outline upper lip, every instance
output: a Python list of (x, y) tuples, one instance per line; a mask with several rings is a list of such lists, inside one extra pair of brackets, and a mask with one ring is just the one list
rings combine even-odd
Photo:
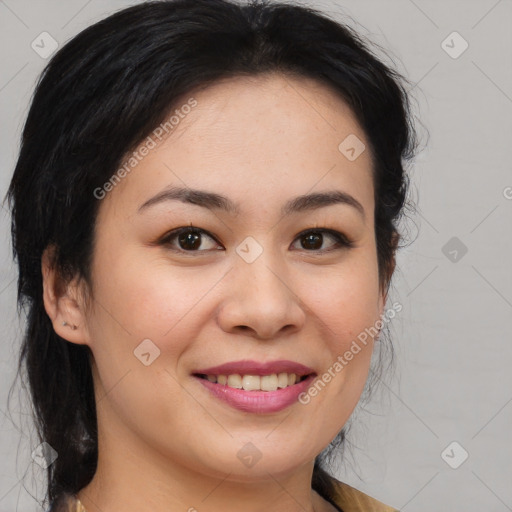
[(226, 363), (221, 365), (197, 370), (193, 372), (194, 374), (213, 375), (233, 375), (233, 374), (262, 376), (267, 375), (283, 373), (294, 373), (298, 376), (308, 375), (314, 373), (314, 370), (302, 364), (288, 360), (277, 360), (264, 363), (252, 360), (241, 360)]

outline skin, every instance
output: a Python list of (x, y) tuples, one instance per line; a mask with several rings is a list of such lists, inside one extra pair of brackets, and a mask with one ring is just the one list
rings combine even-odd
[[(368, 375), (373, 339), (306, 405), (297, 403), (275, 414), (253, 414), (239, 411), (215, 399), (191, 374), (194, 370), (240, 359), (270, 360), (289, 359), (312, 367), (320, 377), (367, 327), (373, 326), (383, 312), (386, 295), (379, 285), (374, 225), (374, 203), (370, 153), (368, 148), (352, 163), (337, 148), (349, 134), (355, 134), (367, 145), (365, 135), (347, 105), (329, 89), (316, 81), (274, 75), (224, 80), (193, 94), (198, 103), (163, 143), (154, 148), (123, 181), (102, 200), (96, 226), (96, 239), (89, 301), (79, 280), (62, 285), (46, 252), (43, 261), (45, 307), (57, 333), (72, 343), (87, 344), (92, 351), (99, 434), (98, 470), (91, 483), (77, 494), (88, 512), (134, 510), (160, 512), (175, 510), (206, 512), (277, 510), (291, 512), (331, 511), (335, 509), (310, 488), (314, 460), (343, 427), (358, 401)], [(171, 184), (221, 193), (240, 205), (240, 216), (177, 201), (162, 202), (138, 212), (139, 206)], [(279, 210), (287, 200), (303, 194), (339, 190), (351, 194), (364, 208), (364, 218), (350, 205), (336, 204), (283, 217)], [(171, 230), (191, 224), (206, 231), (196, 252), (179, 245), (177, 237), (166, 245), (155, 243)], [(310, 228), (330, 228), (344, 234), (355, 243), (353, 248), (340, 247), (327, 233), (314, 249), (302, 247), (299, 233)], [(249, 235), (263, 247), (263, 253), (250, 265), (234, 250)], [(146, 338), (160, 349), (160, 356), (147, 367), (134, 356), (134, 349)], [(249, 441), (261, 452), (261, 459), (250, 469), (240, 462), (236, 453)]]

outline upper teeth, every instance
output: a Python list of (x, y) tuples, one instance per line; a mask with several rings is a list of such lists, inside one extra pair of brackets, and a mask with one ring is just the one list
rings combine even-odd
[(250, 391), (256, 390), (269, 391), (274, 391), (279, 388), (283, 388), (295, 384), (298, 379), (295, 373), (281, 373), (264, 376), (246, 375), (241, 376), (240, 374), (224, 375), (207, 375), (207, 379), (211, 382), (216, 383), (238, 389), (242, 389)]

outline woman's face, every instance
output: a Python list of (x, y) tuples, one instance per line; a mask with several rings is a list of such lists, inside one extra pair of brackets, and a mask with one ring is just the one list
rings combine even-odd
[[(102, 200), (97, 220), (92, 275), (94, 301), (84, 317), (83, 343), (90, 345), (94, 358), (100, 443), (134, 454), (151, 454), (172, 465), (215, 476), (230, 473), (232, 479), (242, 480), (262, 478), (289, 471), (312, 461), (338, 433), (353, 410), (365, 384), (373, 345), (371, 338), (348, 362), (344, 356), (360, 333), (373, 326), (383, 312), (384, 298), (379, 288), (374, 222), (374, 206), (370, 151), (366, 150), (357, 156), (367, 139), (348, 107), (328, 89), (313, 81), (275, 76), (229, 79), (194, 94), (193, 107), (180, 109), (179, 123), (161, 143), (139, 152), (140, 161)], [(297, 401), (298, 387), (276, 391), (233, 391), (216, 396), (223, 383), (209, 383), (195, 375), (198, 371), (233, 362), (235, 367), (223, 370), (223, 374), (259, 373), (238, 363), (244, 359), (263, 364), (283, 360), (304, 365), (320, 379), (331, 368), (331, 378), (314, 394)], [(278, 376), (264, 379), (245, 378), (244, 385), (284, 386), (283, 373), (293, 373), (293, 366), (278, 365), (259, 372)], [(224, 201), (207, 200), (192, 194), (189, 201), (161, 195), (172, 188), (193, 189), (225, 197)], [(348, 201), (296, 201), (305, 195), (337, 192)], [(171, 231), (191, 225), (201, 233), (170, 236)], [(352, 247), (345, 246), (325, 229), (352, 240)], [(341, 371), (334, 363), (344, 360)], [(228, 382), (237, 387), (237, 376)]]

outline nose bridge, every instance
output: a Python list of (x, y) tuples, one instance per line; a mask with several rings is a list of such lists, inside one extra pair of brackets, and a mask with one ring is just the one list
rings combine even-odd
[[(245, 244), (241, 244), (237, 251), (240, 257), (235, 266), (235, 273), (245, 284), (244, 288), (246, 297), (247, 296), (258, 302), (259, 307), (265, 307), (270, 310), (275, 307), (289, 300), (290, 291), (286, 284), (286, 273), (284, 269), (284, 265), (279, 261), (279, 257), (277, 252), (268, 247), (260, 249), (259, 254), (256, 252), (258, 247), (254, 247), (254, 242), (246, 241)], [(252, 257), (256, 258), (252, 261), (244, 257), (244, 253), (239, 254), (248, 247)]]
[(247, 240), (237, 248), (237, 254), (231, 274), (229, 288), (226, 294), (226, 299), (219, 318), (219, 322), (224, 330), (230, 331), (241, 329), (245, 331), (249, 328), (251, 332), (259, 337), (266, 338), (275, 336), (282, 328), (291, 326), (298, 327), (303, 323), (303, 312), (297, 297), (290, 284), (288, 274), (285, 269), (285, 265), (280, 261), (278, 251), (261, 248), (256, 255), (257, 248), (253, 241)]
[(274, 280), (278, 278), (271, 269), (281, 269), (276, 272), (284, 272), (283, 266), (279, 260), (279, 256), (278, 252), (272, 245), (273, 238), (271, 233), (267, 233), (257, 237), (257, 239), (252, 236), (248, 236), (236, 247), (235, 268), (235, 274), (242, 279), (247, 279), (250, 284), (255, 285), (259, 282), (267, 286), (275, 286)]
[[(281, 303), (289, 300), (291, 293), (285, 274), (282, 269), (282, 265), (277, 265), (275, 258), (261, 258), (253, 263), (245, 269), (241, 270), (247, 277), (247, 295), (252, 297), (253, 300), (262, 302), (262, 304), (267, 304), (269, 309), (273, 303)], [(239, 264), (242, 268), (244, 264)]]

